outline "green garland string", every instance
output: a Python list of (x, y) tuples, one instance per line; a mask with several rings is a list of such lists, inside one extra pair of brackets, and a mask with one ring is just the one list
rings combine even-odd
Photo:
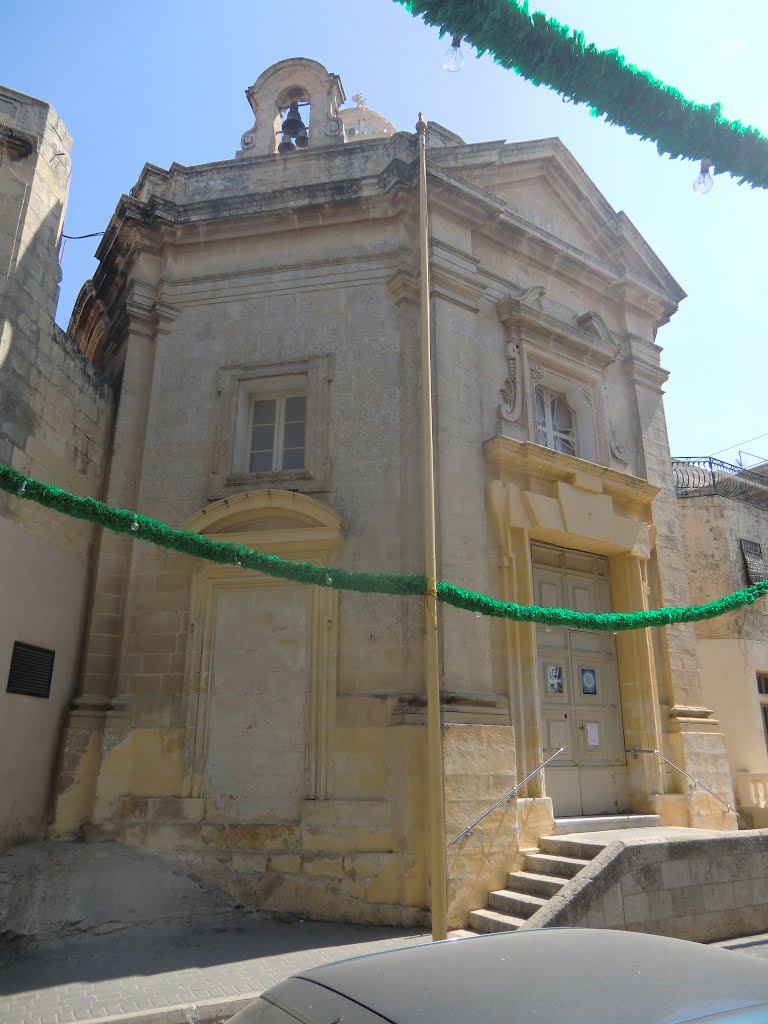
[(594, 117), (605, 116), (610, 123), (624, 127), (628, 133), (654, 141), (660, 154), (697, 160), (708, 158), (721, 170), (754, 187), (768, 188), (768, 139), (755, 128), (722, 117), (720, 103), (696, 104), (648, 72), (628, 63), (618, 50), (599, 50), (594, 44), (586, 42), (583, 34), (539, 12), (531, 13), (525, 0), (394, 0), (444, 33), (459, 35), (482, 53), (489, 52), (497, 63), (537, 85), (544, 84), (572, 102), (587, 104)]
[[(341, 590), (398, 595), (425, 595), (426, 579), (420, 574), (369, 573), (288, 560), (237, 544), (212, 539), (196, 533), (173, 528), (162, 522), (129, 510), (119, 509), (92, 498), (82, 497), (24, 475), (0, 463), (0, 490), (72, 517), (166, 548), (221, 564), (237, 566), (298, 583), (331, 587)], [(445, 582), (437, 582), (437, 599), (457, 608), (493, 617), (581, 629), (607, 631), (625, 631), (710, 619), (749, 604), (768, 593), (768, 580), (703, 605), (624, 613), (582, 613), (567, 609), (504, 602)]]

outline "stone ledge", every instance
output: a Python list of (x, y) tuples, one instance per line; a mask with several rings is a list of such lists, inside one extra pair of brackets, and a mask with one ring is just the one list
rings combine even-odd
[(573, 879), (522, 927), (602, 927), (654, 933), (699, 941), (726, 940), (768, 929), (768, 857), (765, 853), (768, 830), (734, 833), (704, 833), (691, 830), (691, 836), (615, 838)]

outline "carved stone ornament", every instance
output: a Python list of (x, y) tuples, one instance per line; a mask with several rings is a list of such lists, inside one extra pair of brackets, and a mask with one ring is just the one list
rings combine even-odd
[(544, 380), (545, 373), (543, 367), (536, 364), (532, 364), (530, 368), (530, 374), (533, 381), (538, 382)]
[(611, 455), (617, 460), (625, 464), (628, 463), (627, 455), (625, 447), (618, 442), (616, 435), (608, 410), (608, 384), (604, 379), (602, 385), (605, 403), (609, 445)]
[(576, 319), (578, 326), (592, 334), (613, 348), (618, 352), (618, 343), (609, 330), (602, 318), (594, 311), (590, 310), (579, 316)]
[(581, 390), (582, 396), (587, 403), (591, 405), (593, 400), (592, 389), (587, 385), (582, 385)]
[(501, 391), (503, 402), (499, 409), (501, 418), (509, 422), (514, 422), (519, 418), (522, 407), (522, 395), (523, 389), (519, 384), (519, 371), (520, 349), (518, 344), (510, 342), (506, 344), (508, 374)]
[(523, 294), (518, 297), (521, 304), (527, 305), (542, 310), (542, 300), (545, 293), (545, 287), (536, 285), (525, 290)]

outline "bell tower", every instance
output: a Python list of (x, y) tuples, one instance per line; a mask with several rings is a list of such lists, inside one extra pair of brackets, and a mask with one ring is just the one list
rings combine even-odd
[(274, 64), (260, 75), (256, 82), (245, 91), (255, 118), (254, 125), (242, 137), (238, 158), (274, 154), (288, 156), (300, 150), (344, 144), (344, 127), (339, 114), (339, 107), (346, 98), (340, 76), (328, 72), (319, 62), (306, 58), (290, 58)]

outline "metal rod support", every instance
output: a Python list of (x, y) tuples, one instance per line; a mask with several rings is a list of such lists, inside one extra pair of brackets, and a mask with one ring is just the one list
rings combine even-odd
[(643, 753), (646, 754), (655, 754), (687, 778), (690, 782), (704, 790), (734, 814), (738, 814), (737, 809), (722, 798), (699, 780), (688, 773), (668, 758), (658, 749), (652, 749), (639, 748), (626, 751), (634, 755)]
[(524, 786), (538, 773), (563, 752), (565, 748), (561, 747), (557, 752), (552, 755), (544, 762), (535, 769), (511, 790), (503, 796), (462, 832), (449, 842), (449, 846), (453, 845), (465, 835), (470, 835), (472, 831), (475, 827), (498, 807), (513, 796)]

